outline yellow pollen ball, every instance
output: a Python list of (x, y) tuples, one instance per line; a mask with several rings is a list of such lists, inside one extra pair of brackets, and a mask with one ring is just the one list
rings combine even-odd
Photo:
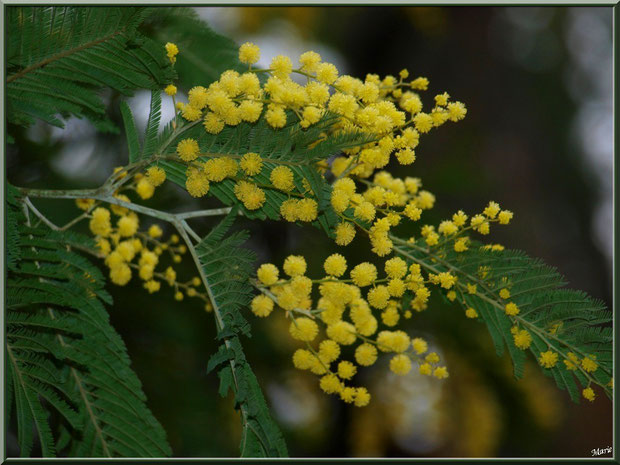
[(257, 63), (260, 58), (260, 48), (256, 45), (250, 42), (246, 42), (240, 46), (239, 51), (239, 59), (242, 63), (249, 64), (253, 64)]
[(306, 317), (302, 317), (296, 319), (290, 324), (289, 331), (292, 337), (295, 339), (308, 342), (312, 341), (317, 336), (318, 332), (318, 327), (316, 323), (312, 320)]
[(393, 357), (390, 361), (390, 370), (398, 375), (404, 375), (408, 373), (411, 369), (411, 361), (409, 357), (403, 354), (398, 354)]

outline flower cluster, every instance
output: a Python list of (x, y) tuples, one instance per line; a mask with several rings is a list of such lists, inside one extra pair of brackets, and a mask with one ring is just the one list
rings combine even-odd
[[(161, 288), (162, 281), (174, 289), (174, 298), (180, 302), (185, 296), (198, 298), (204, 301), (206, 310), (210, 311), (212, 306), (206, 294), (198, 290), (201, 285), (201, 278), (195, 277), (186, 282), (178, 281), (175, 269), (171, 266), (161, 267), (163, 255), (167, 254), (171, 263), (176, 264), (181, 263), (183, 255), (187, 253), (187, 246), (181, 243), (179, 236), (173, 233), (166, 241), (162, 241), (164, 233), (160, 225), (152, 224), (144, 230), (140, 230), (140, 221), (138, 215), (125, 206), (112, 204), (107, 208), (101, 206), (93, 199), (76, 199), (76, 206), (85, 211), (84, 215), (89, 219), (89, 228), (95, 239), (97, 249), (109, 271), (110, 280), (116, 285), (123, 286), (129, 284), (135, 272), (143, 282), (143, 287), (150, 293), (157, 293)], [(135, 190), (142, 198), (140, 185), (148, 184), (151, 189), (165, 181), (165, 172), (157, 167), (150, 167), (145, 175), (136, 174), (133, 183), (127, 186), (127, 190)], [(121, 203), (131, 203), (129, 197), (118, 192), (114, 197)], [(120, 174), (121, 180), (125, 174)], [(114, 172), (119, 175), (120, 170)]]
[[(368, 262), (358, 264), (349, 271), (346, 258), (339, 254), (333, 254), (324, 261), (325, 277), (314, 280), (306, 276), (307, 264), (302, 256), (289, 256), (283, 263), (282, 270), (286, 276), (281, 278), (279, 269), (274, 264), (262, 264), (257, 271), (257, 286), (262, 292), (252, 300), (251, 309), (256, 316), (267, 317), (279, 306), (290, 320), (289, 330), (291, 337), (305, 344), (293, 354), (293, 363), (296, 368), (310, 371), (320, 377), (319, 385), (327, 394), (337, 394), (344, 401), (362, 407), (371, 400), (367, 388), (348, 385), (360, 368), (373, 365), (381, 352), (392, 354), (389, 364), (391, 371), (398, 375), (408, 374), (416, 362), (420, 373), (441, 379), (448, 377), (447, 367), (438, 365), (440, 359), (437, 353), (428, 351), (428, 343), (422, 338), (412, 338), (405, 332), (396, 328), (400, 320), (411, 318), (412, 312), (424, 309), (431, 293), (427, 285), (453, 283), (455, 278), (447, 273), (432, 279), (423, 279), (419, 264), (409, 265), (398, 256), (388, 260), (383, 264), (384, 276), (380, 277), (376, 266)], [(351, 346), (352, 360), (343, 360), (347, 346)], [(409, 296), (410, 307), (406, 309), (403, 305), (405, 293)]]

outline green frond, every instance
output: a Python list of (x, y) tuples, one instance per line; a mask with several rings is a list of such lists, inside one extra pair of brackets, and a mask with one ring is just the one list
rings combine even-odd
[(175, 64), (181, 86), (187, 91), (193, 87), (200, 85), (206, 87), (220, 77), (221, 73), (229, 69), (233, 69), (239, 72), (244, 72), (247, 68), (238, 62), (238, 46), (230, 39), (216, 33), (203, 21), (198, 16), (192, 8), (175, 6), (170, 8), (157, 8), (157, 14), (149, 16), (145, 21), (144, 25), (151, 31), (151, 36), (155, 37), (163, 44), (170, 41), (178, 45), (180, 51)]
[(138, 134), (133, 115), (127, 103), (123, 101), (120, 106), (127, 142), (129, 157), (129, 162), (133, 163), (139, 159), (141, 149), (140, 148), (140, 143), (138, 138)]
[[(459, 278), (455, 286), (456, 300), (466, 308), (473, 307), (489, 331), (499, 356), (507, 348), (513, 362), (515, 377), (523, 377), (525, 361), (525, 351), (516, 347), (511, 329), (515, 327), (528, 332), (533, 340), (528, 350), (538, 359), (542, 352), (552, 351), (558, 354), (558, 363), (551, 368), (541, 368), (545, 374), (553, 377), (559, 387), (567, 390), (573, 400), (579, 401), (580, 393), (577, 383), (586, 388), (591, 382), (599, 383), (610, 396), (608, 385), (612, 375), (612, 333), (610, 325), (612, 316), (601, 301), (593, 299), (583, 292), (564, 288), (565, 280), (557, 271), (540, 260), (529, 258), (524, 252), (511, 250), (494, 251), (486, 249), (474, 242), (468, 251), (458, 253), (453, 250), (451, 241), (431, 253), (421, 240), (416, 243), (397, 245), (395, 251), (411, 262), (419, 263), (426, 271), (432, 273), (449, 272)], [(574, 354), (580, 359), (594, 356), (599, 368), (590, 374), (581, 367), (563, 363), (570, 360), (568, 353)], [(516, 304), (520, 311), (515, 317), (505, 314), (505, 305), (510, 302)], [(510, 294), (509, 298), (501, 299), (499, 291), (506, 288)], [(476, 286), (476, 292), (472, 294), (467, 289), (468, 284)]]
[(70, 115), (89, 119), (99, 130), (109, 131), (114, 129), (106, 114), (105, 104), (98, 92), (101, 88), (110, 88), (128, 96), (136, 89), (156, 89), (171, 81), (176, 75), (167, 60), (163, 47), (138, 32), (138, 27), (146, 17), (147, 10), (143, 8), (73, 7), (56, 7), (12, 7), (7, 10), (7, 114), (10, 122), (27, 126), (37, 118), (63, 128), (62, 120)]
[[(238, 157), (250, 152), (258, 153), (263, 160), (263, 170), (249, 180), (265, 190), (266, 198), (265, 204), (258, 210), (247, 210), (234, 194), (235, 178), (211, 184), (209, 195), (213, 195), (227, 205), (238, 205), (244, 216), (253, 219), (280, 219), (280, 205), (291, 196), (274, 188), (269, 178), (272, 169), (281, 165), (289, 167), (293, 171), (296, 188), (293, 194), (314, 198), (319, 206), (319, 216), (313, 223), (331, 237), (338, 219), (329, 202), (330, 187), (325, 178), (318, 170), (317, 163), (339, 153), (346, 148), (368, 142), (368, 136), (360, 133), (346, 133), (315, 143), (335, 122), (333, 115), (327, 114), (317, 124), (305, 129), (289, 117), (289, 123), (282, 129), (274, 130), (261, 118), (256, 124), (242, 123), (234, 127), (227, 126), (217, 135), (208, 134), (201, 125), (196, 123), (187, 123), (175, 130), (171, 127), (163, 131), (160, 137), (160, 147), (164, 147), (161, 155), (174, 155), (178, 142), (186, 138), (194, 138), (198, 143), (202, 153), (208, 154), (200, 159), (205, 162), (209, 156), (221, 156), (230, 155)], [(182, 186), (186, 185), (185, 166), (172, 160), (158, 163), (166, 170), (169, 179)], [(304, 185), (304, 180), (309, 184), (309, 191)]]
[(159, 127), (161, 116), (161, 93), (158, 89), (151, 92), (151, 100), (143, 147), (141, 158), (149, 158), (155, 151), (157, 147)]
[[(66, 455), (71, 456), (129, 456), (134, 457), (171, 455), (164, 431), (147, 407), (140, 382), (132, 370), (124, 343), (112, 327), (103, 303), (112, 301), (103, 288), (105, 280), (99, 269), (75, 251), (74, 246), (93, 247), (92, 239), (78, 234), (51, 231), (41, 226), (29, 226), (14, 197), (7, 207), (16, 220), (11, 234), (17, 234), (20, 260), (16, 261), (6, 278), (6, 326), (7, 382), (11, 383), (12, 402), (17, 420), (21, 456), (27, 456), (31, 453), (36, 433), (44, 456)], [(56, 440), (55, 431), (59, 429), (66, 432)], [(55, 410), (60, 423), (49, 414)]]
[(278, 457), (287, 456), (287, 449), (281, 433), (272, 418), (258, 382), (245, 357), (240, 339), (241, 334), (249, 335), (249, 325), (239, 311), (248, 305), (252, 297), (252, 288), (249, 281), (255, 256), (253, 252), (240, 246), (248, 239), (246, 231), (228, 233), (236, 215), (234, 210), (196, 246), (196, 251), (201, 267), (202, 278), (211, 300), (216, 318), (219, 340), (223, 341), (218, 351), (211, 358), (207, 368), (209, 372), (217, 368), (220, 381), (220, 394), (225, 397), (230, 389), (234, 393), (236, 406), (241, 412), (243, 430), (240, 448), (242, 457)]

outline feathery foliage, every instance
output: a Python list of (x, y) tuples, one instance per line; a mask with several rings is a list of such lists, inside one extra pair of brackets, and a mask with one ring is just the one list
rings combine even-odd
[(55, 126), (63, 127), (62, 119), (71, 115), (88, 118), (100, 131), (115, 131), (114, 126), (106, 115), (106, 106), (97, 92), (101, 89), (110, 88), (128, 96), (136, 89), (156, 89), (176, 77), (160, 44), (140, 33), (137, 28), (149, 13), (149, 9), (141, 8), (96, 7), (90, 8), (64, 6), (60, 7), (7, 7), (7, 115), (11, 123), (28, 126), (37, 118)]
[(230, 389), (234, 392), (235, 403), (241, 414), (243, 430), (240, 448), (242, 457), (278, 457), (287, 456), (287, 449), (281, 433), (272, 418), (257, 380), (244, 354), (240, 340), (240, 335), (250, 336), (250, 326), (239, 311), (251, 301), (252, 291), (249, 279), (255, 257), (253, 252), (240, 246), (248, 239), (247, 231), (228, 233), (237, 213), (234, 209), (227, 217), (204, 238), (195, 248), (201, 265), (201, 275), (210, 297), (216, 317), (218, 337), (223, 342), (217, 353), (213, 355), (208, 364), (208, 372), (217, 368), (220, 381), (220, 394), (225, 397)]
[(178, 55), (175, 67), (179, 77), (179, 82), (186, 91), (197, 85), (206, 86), (218, 79), (222, 72), (231, 69), (242, 72), (246, 69), (238, 60), (238, 46), (230, 39), (216, 33), (203, 21), (199, 19), (197, 13), (191, 8), (174, 6), (170, 8), (158, 8), (158, 14), (149, 16), (145, 21), (144, 26), (157, 38), (163, 43), (170, 41), (178, 45), (182, 52)]
[[(457, 299), (466, 308), (473, 307), (488, 328), (497, 352), (501, 356), (506, 346), (513, 362), (515, 377), (520, 378), (524, 375), (525, 351), (516, 348), (511, 328), (515, 325), (528, 331), (533, 339), (529, 349), (537, 359), (541, 353), (550, 350), (559, 354), (559, 361), (553, 368), (542, 368), (545, 374), (553, 377), (559, 387), (567, 390), (571, 398), (577, 403), (581, 397), (576, 382), (587, 387), (589, 376), (604, 387), (610, 381), (612, 374), (612, 329), (610, 325), (612, 315), (601, 301), (593, 299), (583, 292), (564, 288), (564, 279), (557, 271), (540, 260), (531, 258), (521, 251), (512, 250), (492, 251), (475, 242), (468, 251), (456, 253), (450, 244), (431, 254), (425, 247), (414, 244), (399, 245), (394, 249), (405, 258), (419, 264), (430, 273), (449, 272), (458, 278), (456, 289)], [(581, 358), (594, 355), (599, 367), (592, 373), (588, 373), (580, 367), (570, 370), (563, 361), (569, 359), (569, 351)], [(520, 310), (518, 315), (510, 317), (503, 310), (508, 301), (515, 303)], [(499, 294), (500, 289), (509, 289), (510, 299), (502, 299)], [(468, 292), (467, 284), (475, 285), (477, 290), (474, 294)], [(606, 395), (611, 396), (610, 389), (605, 389)]]
[[(34, 443), (33, 426), (39, 439), (43, 456), (60, 454), (72, 456), (128, 456), (135, 457), (171, 455), (164, 431), (147, 407), (140, 382), (130, 367), (130, 361), (123, 341), (111, 326), (103, 303), (112, 304), (111, 296), (104, 290), (105, 278), (97, 268), (76, 250), (95, 247), (91, 239), (74, 233), (52, 231), (45, 226), (32, 224), (19, 209), (18, 200), (10, 188), (8, 211), (13, 262), (7, 279), (6, 350), (7, 363), (6, 382), (13, 395), (8, 405), (15, 404), (21, 456), (29, 456)], [(60, 420), (52, 423), (49, 411), (55, 411)], [(54, 434), (53, 425), (63, 434)]]
[[(339, 153), (344, 149), (369, 142), (369, 135), (354, 132), (335, 135), (316, 143), (320, 136), (335, 124), (336, 118), (330, 114), (326, 114), (321, 121), (307, 129), (302, 129), (299, 124), (291, 121), (282, 129), (274, 130), (262, 118), (256, 123), (242, 123), (234, 127), (225, 127), (218, 135), (209, 134), (198, 123), (187, 123), (175, 130), (168, 128), (161, 135), (160, 142), (164, 148), (160, 155), (172, 155), (179, 141), (188, 137), (195, 139), (199, 144), (201, 152), (206, 155), (200, 159), (205, 162), (209, 157), (226, 156), (240, 157), (249, 152), (258, 153), (263, 160), (263, 171), (252, 178), (256, 184), (265, 189), (266, 197), (265, 205), (259, 210), (247, 210), (235, 196), (234, 191), (235, 179), (228, 179), (211, 185), (211, 193), (226, 205), (239, 205), (244, 216), (253, 219), (280, 219), (280, 205), (291, 196), (272, 187), (269, 177), (271, 170), (280, 165), (288, 166), (293, 172), (297, 195), (310, 194), (317, 201), (319, 208), (319, 217), (312, 223), (324, 230), (327, 235), (332, 236), (334, 227), (339, 219), (330, 206), (329, 197), (331, 189), (324, 176), (319, 173), (317, 163)], [(186, 178), (184, 165), (173, 161), (164, 161), (160, 163), (171, 180), (184, 187)]]

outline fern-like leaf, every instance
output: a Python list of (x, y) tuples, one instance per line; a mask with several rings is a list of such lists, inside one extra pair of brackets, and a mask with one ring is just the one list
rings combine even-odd
[[(227, 156), (239, 157), (249, 152), (259, 153), (264, 165), (261, 172), (251, 180), (264, 189), (266, 196), (265, 204), (259, 210), (247, 210), (235, 196), (234, 191), (235, 179), (228, 179), (211, 185), (210, 193), (227, 205), (238, 205), (244, 216), (254, 219), (280, 219), (280, 206), (291, 195), (273, 188), (269, 177), (272, 170), (279, 165), (287, 166), (293, 171), (296, 188), (292, 195), (311, 197), (315, 199), (319, 206), (319, 217), (312, 223), (331, 237), (338, 218), (329, 203), (330, 187), (323, 176), (318, 173), (317, 163), (339, 153), (344, 149), (369, 142), (368, 135), (354, 132), (337, 135), (321, 142), (321, 134), (329, 130), (336, 121), (333, 115), (327, 114), (321, 121), (307, 129), (302, 129), (299, 124), (291, 121), (282, 129), (274, 130), (261, 118), (256, 124), (242, 123), (234, 127), (227, 126), (217, 135), (208, 134), (201, 125), (190, 123), (176, 129), (169, 127), (160, 135), (160, 147), (166, 147), (162, 150), (161, 155), (173, 155), (179, 141), (190, 136), (198, 141), (201, 151), (208, 155), (201, 158), (204, 162), (211, 156)], [(172, 160), (159, 163), (166, 171), (169, 179), (182, 186), (186, 185), (185, 166)], [(309, 187), (304, 186), (306, 181)]]
[(28, 127), (36, 117), (56, 126), (63, 127), (62, 119), (70, 115), (89, 118), (99, 130), (108, 131), (115, 129), (105, 113), (105, 106), (97, 91), (103, 88), (110, 88), (129, 96), (136, 89), (156, 89), (171, 81), (175, 75), (161, 46), (138, 32), (138, 27), (148, 14), (148, 10), (143, 8), (93, 7), (56, 7), (12, 7), (7, 10), (7, 114), (10, 122)]
[[(43, 226), (33, 224), (22, 214), (13, 191), (9, 189), (8, 213), (15, 219), (11, 224), (18, 239), (19, 258), (11, 269), (6, 284), (6, 336), (7, 382), (11, 383), (12, 401), (17, 420), (21, 456), (29, 456), (34, 443), (33, 426), (45, 457), (60, 453), (80, 457), (104, 456), (149, 457), (171, 455), (165, 433), (146, 405), (146, 399), (138, 379), (131, 369), (126, 349), (121, 339), (111, 326), (103, 302), (111, 303), (110, 295), (103, 289), (105, 280), (98, 268), (74, 250), (74, 246), (95, 249), (91, 239), (80, 235), (52, 231)], [(62, 421), (51, 423), (50, 410), (55, 410)], [(56, 442), (54, 435), (63, 439)]]
[(220, 379), (220, 395), (225, 396), (230, 389), (234, 393), (236, 405), (242, 415), (243, 429), (240, 448), (242, 457), (278, 457), (287, 456), (287, 449), (281, 433), (272, 418), (257, 380), (244, 354), (240, 339), (241, 334), (249, 335), (249, 325), (240, 312), (251, 301), (252, 289), (249, 283), (249, 278), (255, 258), (254, 253), (240, 246), (248, 239), (245, 231), (227, 234), (237, 212), (233, 211), (196, 246), (197, 256), (200, 262), (203, 281), (211, 299), (216, 317), (218, 337), (223, 342), (217, 353), (213, 355), (208, 364), (208, 372), (217, 368)]
[[(449, 272), (458, 278), (455, 288), (457, 299), (466, 308), (473, 307), (487, 327), (499, 356), (507, 348), (513, 362), (515, 377), (523, 377), (525, 362), (525, 352), (516, 347), (511, 329), (515, 326), (526, 330), (532, 336), (532, 343), (529, 349), (538, 360), (541, 353), (550, 350), (559, 354), (559, 361), (553, 368), (542, 368), (545, 374), (553, 377), (559, 387), (567, 390), (574, 401), (579, 401), (580, 395), (577, 383), (586, 388), (591, 380), (603, 387), (607, 395), (612, 395), (608, 385), (612, 375), (612, 334), (610, 324), (612, 315), (602, 302), (591, 298), (583, 292), (562, 288), (565, 284), (564, 278), (554, 269), (538, 259), (532, 259), (522, 252), (511, 250), (493, 251), (474, 242), (468, 251), (456, 253), (450, 242), (431, 253), (422, 240), (412, 244), (399, 240), (394, 251), (408, 260), (419, 264), (429, 273)], [(562, 363), (569, 360), (569, 352), (580, 358), (588, 356), (596, 360), (598, 368), (590, 374), (578, 364)], [(508, 316), (504, 310), (508, 302), (514, 302), (520, 310), (517, 316)], [(499, 294), (500, 289), (509, 289), (510, 299), (502, 299)], [(467, 284), (476, 286), (476, 293), (470, 293), (467, 288)]]

